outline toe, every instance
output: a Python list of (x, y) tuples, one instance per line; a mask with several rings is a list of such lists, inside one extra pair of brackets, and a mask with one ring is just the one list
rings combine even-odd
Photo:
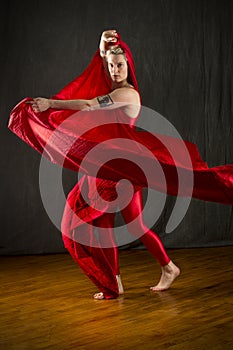
[(94, 299), (98, 299), (99, 300), (104, 299), (104, 296), (102, 292), (94, 294)]

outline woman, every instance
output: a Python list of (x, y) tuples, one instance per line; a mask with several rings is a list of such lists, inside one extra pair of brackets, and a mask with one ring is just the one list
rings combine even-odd
[[(140, 99), (132, 55), (128, 47), (121, 39), (115, 30), (109, 30), (102, 33), (99, 47), (90, 64), (82, 74), (53, 97), (49, 99), (39, 97), (34, 99), (27, 98), (22, 101), (12, 110), (8, 127), (32, 147), (47, 157), (53, 162), (59, 163), (59, 156), (63, 151), (65, 159), (64, 166), (74, 170), (80, 169), (83, 155), (80, 149), (89, 149), (89, 141), (98, 143), (106, 138), (95, 130), (86, 135), (81, 143), (68, 154), (58, 147), (48, 151), (45, 146), (54, 130), (77, 111), (81, 111), (71, 123), (71, 128), (64, 131), (64, 138), (69, 138), (70, 134), (75, 132), (76, 127), (79, 131), (84, 124), (90, 126), (96, 115), (92, 115), (93, 111), (105, 116), (107, 122), (110, 115), (116, 127), (105, 127), (105, 133), (109, 132), (113, 137), (127, 135), (130, 139), (140, 141), (148, 147), (159, 160), (165, 170), (168, 183), (168, 194), (176, 194), (175, 167), (165, 149), (156, 144), (154, 139), (150, 141), (147, 133), (139, 135), (134, 132), (134, 128), (140, 109)], [(105, 167), (100, 177), (96, 179), (83, 168), (85, 174), (69, 194), (62, 221), (62, 230), (64, 243), (73, 258), (84, 272), (99, 289), (100, 293), (93, 295), (97, 299), (106, 299), (115, 298), (123, 292), (119, 269), (118, 251), (113, 232), (115, 213), (108, 210), (116, 195), (116, 180), (113, 176), (120, 170), (115, 168), (111, 173), (110, 167)], [(160, 263), (162, 272), (159, 283), (150, 289), (154, 291), (160, 291), (168, 289), (180, 272), (179, 268), (170, 260), (159, 237), (146, 226), (142, 217), (142, 189), (145, 185), (142, 177), (135, 176), (123, 167), (121, 174), (132, 177), (134, 188), (134, 194), (129, 204), (120, 211), (131, 233), (140, 240)], [(209, 169), (205, 162), (201, 158), (195, 145), (186, 142), (193, 162), (193, 169), (187, 169), (182, 165), (183, 170), (194, 172), (194, 184), (193, 197), (203, 200), (220, 202), (226, 204), (233, 205), (233, 165), (227, 165)], [(105, 199), (105, 207), (101, 210), (96, 210), (92, 204), (98, 204), (99, 199), (97, 192)], [(100, 233), (107, 228), (107, 236), (100, 236), (98, 241), (93, 231), (93, 227), (98, 227)], [(83, 200), (82, 189), (88, 193), (88, 201)], [(88, 237), (86, 241), (80, 243), (80, 238), (84, 235)], [(177, 144), (177, 140), (171, 138), (172, 142)], [(160, 186), (155, 182), (155, 189)], [(85, 226), (83, 222), (91, 224)]]
[[(48, 108), (59, 109), (84, 110), (93, 110), (102, 108), (109, 109), (119, 109), (119, 105), (125, 114), (131, 119), (132, 126), (134, 124), (138, 115), (140, 107), (140, 97), (138, 92), (133, 85), (128, 82), (128, 68), (126, 55), (122, 49), (118, 45), (114, 45), (117, 41), (117, 35), (116, 31), (111, 30), (103, 32), (100, 42), (100, 54), (103, 59), (103, 64), (112, 82), (111, 91), (106, 96), (99, 96), (89, 100), (80, 99), (72, 100), (60, 100), (40, 98), (36, 98), (31, 102), (34, 112), (45, 112)], [(138, 190), (134, 195), (130, 204), (122, 212), (125, 221), (130, 223), (133, 219), (138, 218), (136, 223), (135, 232), (141, 231), (145, 233), (140, 238), (141, 241), (160, 263), (162, 269), (162, 273), (160, 281), (157, 286), (150, 288), (154, 291), (159, 291), (167, 289), (180, 272), (179, 268), (173, 263), (167, 255), (159, 237), (144, 224), (141, 213), (142, 211), (142, 190)], [(111, 248), (104, 248), (105, 256), (107, 253), (107, 259), (111, 264), (117, 280), (119, 294), (123, 294), (123, 289), (119, 272), (118, 253), (118, 248), (115, 246)], [(109, 239), (114, 240), (112, 230), (114, 226), (114, 215), (106, 213), (102, 213), (99, 217), (94, 220), (93, 224), (97, 226), (109, 228)], [(71, 248), (67, 241), (67, 234), (63, 234), (63, 239), (72, 256), (75, 257), (74, 249)], [(100, 292), (95, 294), (94, 298), (98, 299), (109, 298), (107, 293)], [(102, 186), (106, 187), (109, 193), (109, 183), (102, 181)], [(88, 183), (90, 190), (92, 186), (90, 177)], [(63, 220), (67, 220), (66, 216), (68, 210), (66, 209)], [(69, 206), (74, 207), (74, 203), (69, 202)], [(80, 262), (77, 256), (75, 261)], [(71, 242), (77, 246), (77, 242)]]

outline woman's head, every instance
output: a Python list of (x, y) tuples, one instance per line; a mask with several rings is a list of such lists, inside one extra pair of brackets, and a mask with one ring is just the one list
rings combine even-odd
[(106, 57), (107, 59), (108, 67), (111, 78), (114, 83), (122, 83), (127, 82), (128, 78), (128, 65), (126, 56), (122, 48), (118, 46), (113, 46), (108, 52)]

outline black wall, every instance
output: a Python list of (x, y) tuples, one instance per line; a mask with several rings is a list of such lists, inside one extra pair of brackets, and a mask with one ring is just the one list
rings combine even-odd
[[(2, 2), (0, 16), (0, 37), (1, 51), (0, 60), (1, 74), (0, 85), (1, 205), (0, 254), (23, 254), (61, 252), (64, 250), (59, 230), (52, 224), (45, 211), (41, 200), (38, 179), (40, 156), (8, 130), (7, 126), (10, 110), (25, 96), (52, 96), (84, 70), (97, 48), (102, 30), (116, 28), (132, 50), (135, 60), (137, 76), (142, 97), (143, 105), (156, 110), (170, 121), (184, 138), (197, 144), (202, 156), (211, 166), (233, 162), (232, 137), (233, 120), (232, 116), (233, 86), (232, 64), (233, 60), (233, 5), (232, 1), (146, 0), (138, 4), (134, 1), (117, 2), (112, 0), (92, 1), (69, 0), (65, 1), (6, 1)], [(233, 243), (232, 207), (223, 205), (192, 200), (189, 210), (179, 227), (169, 235), (162, 234), (167, 219), (174, 199), (170, 199), (155, 229), (160, 233), (166, 247), (184, 247), (226, 245)], [(64, 183), (67, 193), (76, 180), (73, 173), (65, 170)], [(59, 217), (62, 213), (64, 203), (60, 202), (58, 193), (54, 200), (54, 207)]]

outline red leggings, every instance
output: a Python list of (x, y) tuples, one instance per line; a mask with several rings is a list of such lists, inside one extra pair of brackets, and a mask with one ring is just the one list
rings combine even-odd
[[(167, 265), (170, 261), (170, 260), (160, 239), (157, 234), (148, 228), (145, 224), (142, 215), (143, 206), (142, 197), (142, 191), (138, 190), (134, 195), (130, 203), (126, 208), (121, 211), (121, 213), (127, 225), (129, 232), (137, 237), (150, 252), (154, 256), (161, 266)], [(115, 241), (113, 228), (114, 224), (115, 213), (107, 213), (94, 220), (93, 224), (96, 226), (107, 228), (109, 229), (108, 240), (106, 243), (106, 234), (104, 240), (104, 244), (109, 246), (113, 248), (104, 248), (105, 253), (116, 275), (120, 274), (119, 269), (119, 255), (118, 248)], [(137, 218), (133, 223), (131, 221)]]

